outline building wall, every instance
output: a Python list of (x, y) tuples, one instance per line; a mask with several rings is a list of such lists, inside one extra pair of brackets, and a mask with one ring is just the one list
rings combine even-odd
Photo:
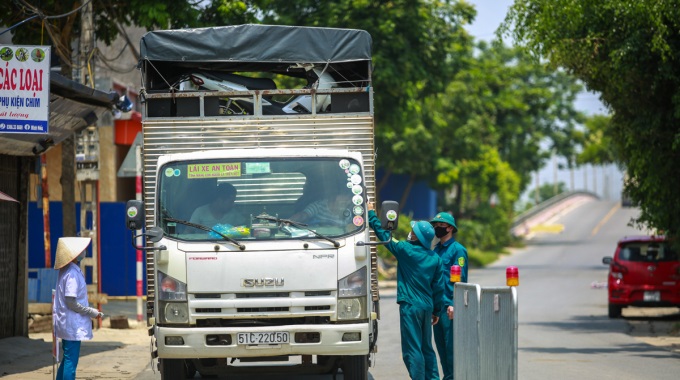
[(0, 338), (15, 336), (27, 336), (28, 332), (26, 316), (28, 303), (27, 298), (27, 275), (26, 271), (27, 259), (27, 217), (26, 213), (28, 172), (31, 158), (0, 155), (0, 191), (14, 198), (20, 202), (0, 201), (0, 265)]

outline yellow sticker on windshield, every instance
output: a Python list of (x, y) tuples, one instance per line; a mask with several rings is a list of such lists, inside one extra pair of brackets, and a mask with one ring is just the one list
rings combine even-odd
[(187, 178), (191, 179), (200, 178), (214, 178), (237, 177), (241, 176), (241, 163), (209, 163), (207, 164), (193, 164), (187, 166)]

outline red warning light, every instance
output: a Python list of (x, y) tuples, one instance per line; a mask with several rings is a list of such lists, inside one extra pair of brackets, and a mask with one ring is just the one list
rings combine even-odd
[(453, 265), (450, 269), (450, 282), (454, 282), (453, 283), (462, 281), (461, 280), (461, 267), (457, 265)]
[(511, 266), (506, 268), (506, 282), (507, 286), (518, 286), (519, 284), (519, 277), (518, 268), (513, 266)]

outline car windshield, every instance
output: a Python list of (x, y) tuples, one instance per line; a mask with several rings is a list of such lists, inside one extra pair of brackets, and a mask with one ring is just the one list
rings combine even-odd
[(619, 256), (620, 260), (636, 262), (653, 262), (676, 261), (680, 259), (677, 252), (671, 249), (671, 245), (667, 243), (657, 242), (633, 242), (622, 245)]
[(226, 237), (236, 240), (259, 240), (336, 238), (358, 232), (365, 227), (365, 190), (362, 171), (358, 162), (348, 158), (316, 158), (305, 158), (196, 160), (169, 163), (160, 168), (158, 207), (158, 223), (164, 230), (167, 236), (189, 241), (222, 240)]

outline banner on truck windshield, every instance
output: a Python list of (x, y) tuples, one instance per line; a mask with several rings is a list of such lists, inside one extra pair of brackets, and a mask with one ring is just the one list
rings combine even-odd
[(237, 177), (241, 176), (241, 163), (206, 163), (204, 164), (195, 164), (187, 165), (187, 178), (191, 179), (200, 178), (214, 178)]
[(48, 133), (49, 110), (50, 46), (6, 46), (0, 45), (0, 133), (24, 133), (41, 134)]

